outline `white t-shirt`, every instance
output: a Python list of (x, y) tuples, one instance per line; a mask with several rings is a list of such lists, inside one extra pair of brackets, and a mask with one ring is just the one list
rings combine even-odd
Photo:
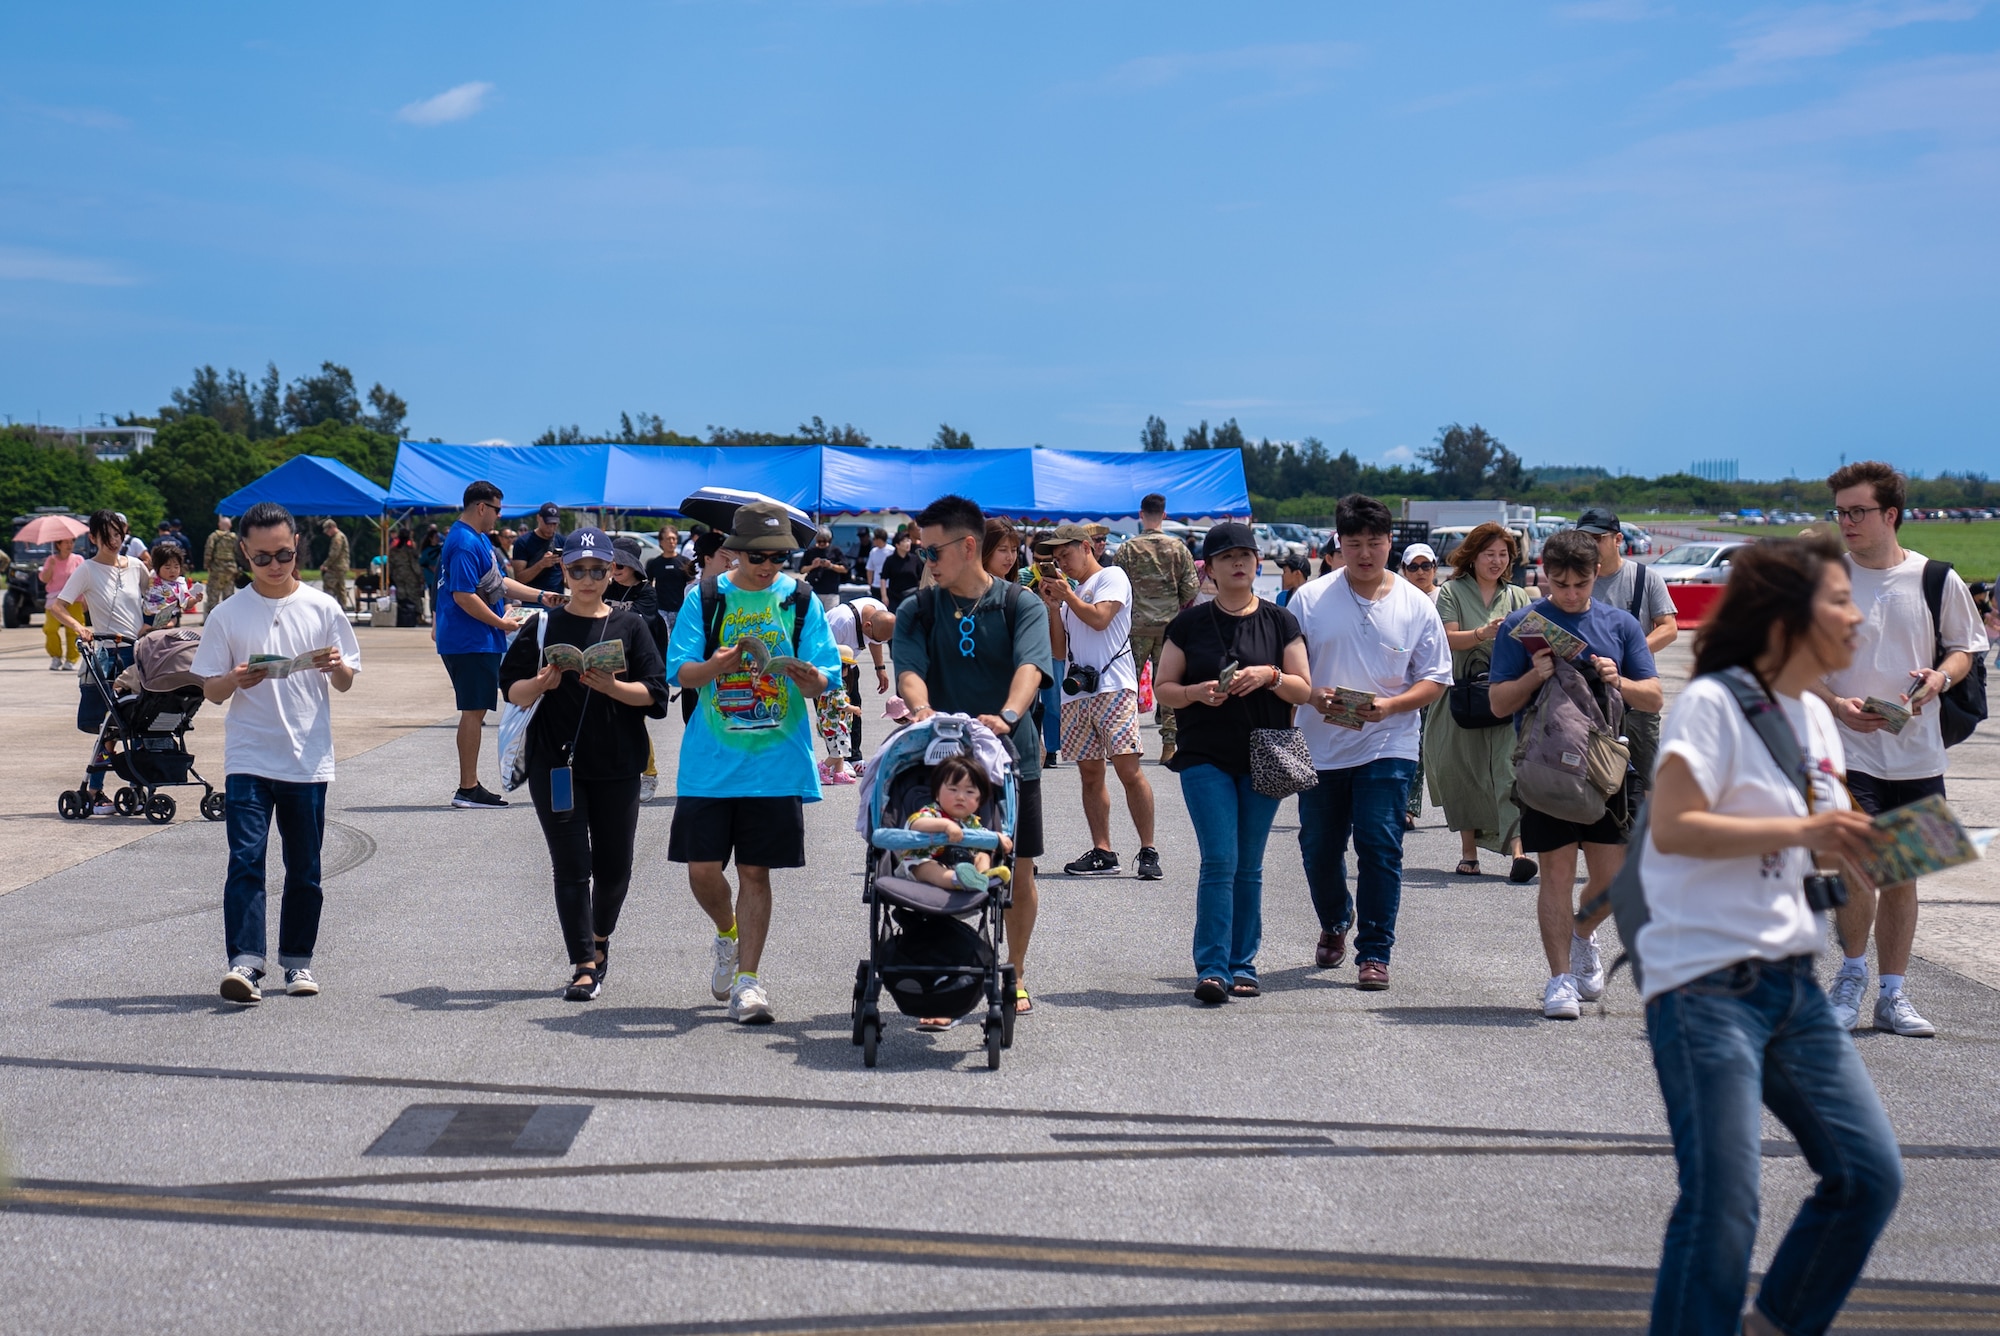
[[(1804, 898), (1802, 883), (1814, 865), (1809, 851), (1799, 846), (1754, 857), (1712, 858), (1660, 853), (1649, 836), (1642, 851), (1640, 870), (1651, 918), (1637, 938), (1646, 1000), (1744, 959), (1780, 960), (1820, 950), (1824, 929)], [(1682, 690), (1663, 720), (1659, 759), (1678, 756), (1687, 764), (1713, 813), (1747, 817), (1806, 816), (1806, 806), (1795, 783), (1781, 771), (1725, 684), (1703, 675)], [(1841, 731), (1819, 698), (1778, 696), (1778, 702), (1810, 757), (1815, 812), (1848, 807), (1846, 792), (1832, 777), (1845, 772)]]
[(71, 576), (57, 596), (66, 604), (85, 603), (93, 630), (136, 638), (146, 625), (143, 604), (144, 590), (150, 582), (150, 571), (135, 558), (126, 557), (122, 567), (87, 559)]
[[(1137, 690), (1138, 683), (1134, 657), (1129, 650), (1132, 592), (1130, 578), (1120, 567), (1106, 566), (1075, 590), (1079, 599), (1087, 605), (1113, 601), (1120, 606), (1104, 630), (1093, 630), (1082, 622), (1066, 604), (1062, 609), (1063, 625), (1068, 644), (1068, 662), (1100, 669), (1097, 695), (1119, 690)], [(1065, 696), (1065, 700), (1085, 698)]]
[[(1847, 560), (1855, 604), (1864, 614), (1852, 665), (1827, 677), (1827, 686), (1837, 695), (1862, 699), (1872, 695), (1893, 701), (1914, 687), (1911, 670), (1932, 667), (1935, 652), (1933, 624), (1923, 598), (1922, 576), (1926, 558), (1911, 551), (1901, 563), (1884, 571), (1858, 566), (1850, 555)], [(1841, 731), (1848, 764), (1856, 772), (1884, 779), (1922, 779), (1946, 774), (1947, 762), (1936, 704), (1929, 704), (1899, 733)], [(1947, 575), (1941, 605), (1945, 648), (1980, 654), (1989, 643), (1965, 582), (1954, 571)]]
[[(1384, 696), (1398, 695), (1420, 681), (1452, 682), (1450, 649), (1432, 598), (1401, 577), (1390, 576), (1380, 598), (1365, 601), (1350, 587), (1344, 568), (1296, 588), (1286, 606), (1303, 629), (1314, 687), (1345, 687)], [(1300, 709), (1297, 723), (1307, 738), (1316, 770), (1354, 768), (1381, 759), (1418, 759), (1420, 720), (1418, 712), (1405, 712), (1357, 731), (1327, 724), (1314, 708)]]
[(867, 597), (859, 597), (831, 609), (827, 614), (828, 625), (836, 644), (853, 650), (858, 660), (865, 652), (868, 642), (861, 631), (861, 614), (867, 609), (888, 610), (879, 600)]
[[(329, 782), (335, 771), (328, 674), (311, 669), (235, 691), (228, 701), (224, 727), (224, 772), (295, 782)], [(249, 586), (216, 607), (202, 626), (202, 641), (189, 671), (206, 678), (224, 675), (256, 653), (292, 657), (331, 646), (339, 649), (345, 662), (358, 671), (361, 666), (359, 644), (340, 606), (323, 591), (303, 586), (284, 599), (271, 599)]]
[(894, 549), (888, 545), (871, 548), (866, 560), (867, 583), (873, 587), (880, 587), (883, 583), (883, 566)]

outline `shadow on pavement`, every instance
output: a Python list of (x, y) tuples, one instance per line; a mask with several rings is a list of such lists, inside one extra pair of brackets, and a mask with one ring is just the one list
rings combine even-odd
[[(204, 995), (165, 995), (74, 998), (56, 1000), (52, 1007), (73, 1010), (94, 1010), (115, 1016), (164, 1016), (206, 1013), (213, 1014), (238, 1014), (249, 1008), (227, 1002), (214, 994)], [(285, 996), (281, 987), (265, 994), (266, 1000)]]
[[(689, 1031), (706, 1019), (701, 1012), (691, 1008), (579, 1006), (571, 1015), (532, 1017), (534, 1023), (552, 1032), (600, 1039), (652, 1039), (669, 1038)], [(534, 997), (548, 997), (547, 993), (535, 993)]]
[(392, 1000), (421, 1011), (436, 1012), (469, 1012), (490, 1010), (508, 1003), (546, 999), (560, 995), (560, 989), (528, 990), (514, 989), (454, 990), (440, 986), (427, 986), (383, 995), (388, 1000)]
[(1548, 1023), (1533, 1009), (1526, 1006), (1515, 1007), (1460, 1005), (1431, 1007), (1403, 1006), (1371, 1008), (1370, 1013), (1392, 1024), (1420, 1026), (1479, 1026), (1513, 1028), (1534, 1028)]
[(1037, 1005), (1046, 1002), (1061, 1006), (1071, 1006), (1113, 1011), (1160, 1008), (1206, 1010), (1191, 995), (1197, 981), (1193, 975), (1177, 978), (1158, 978), (1154, 980), (1172, 991), (1139, 993), (1133, 992), (1117, 992), (1099, 989), (1064, 993), (1036, 993), (1034, 999)]
[[(904, 1017), (890, 1005), (884, 1011), (877, 1072), (906, 1073), (970, 1070), (976, 1057), (978, 1070), (984, 1071), (983, 1032), (980, 1025), (983, 1008), (960, 1020), (952, 1030), (936, 1033), (917, 1031), (915, 1019)], [(779, 1022), (763, 1029), (778, 1042), (769, 1046), (773, 1053), (789, 1052), (796, 1065), (812, 1071), (865, 1072), (862, 1049), (852, 1043), (852, 1022), (847, 1013), (829, 1013), (801, 1021)], [(1016, 1030), (1026, 1042), (1025, 1026)]]

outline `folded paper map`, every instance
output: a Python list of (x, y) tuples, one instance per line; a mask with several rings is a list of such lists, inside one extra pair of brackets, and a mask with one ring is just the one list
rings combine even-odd
[(1913, 717), (1911, 708), (1903, 702), (1869, 696), (1864, 700), (1863, 709), (1886, 719), (1886, 730), (1893, 734), (1899, 734)]
[(556, 666), (566, 672), (581, 672), (591, 668), (614, 673), (627, 667), (622, 640), (612, 639), (594, 644), (585, 650), (568, 644), (552, 644), (545, 647), (544, 662)]
[(1860, 861), (1861, 870), (1880, 887), (1914, 880), (1919, 877), (1978, 860), (1995, 833), (1989, 829), (1970, 834), (1953, 813), (1942, 796), (1933, 795), (1875, 816), (1870, 853)]
[(254, 669), (262, 669), (267, 679), (280, 680), (294, 673), (312, 668), (314, 657), (329, 652), (332, 646), (323, 649), (308, 651), (293, 658), (277, 655), (264, 654), (248, 656), (247, 666)]
[(1557, 658), (1566, 660), (1573, 659), (1587, 648), (1585, 641), (1536, 612), (1528, 611), (1510, 632), (1511, 636), (1522, 643), (1531, 656), (1543, 649), (1550, 649)]
[(1376, 694), (1343, 687), (1335, 687), (1333, 694), (1333, 700), (1330, 707), (1321, 709), (1322, 718), (1329, 724), (1360, 731), (1368, 721), (1364, 720), (1359, 712), (1374, 705)]

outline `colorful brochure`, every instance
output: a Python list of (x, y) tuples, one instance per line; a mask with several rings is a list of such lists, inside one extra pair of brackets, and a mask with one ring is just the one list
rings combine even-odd
[(581, 672), (592, 669), (615, 673), (627, 667), (622, 640), (612, 639), (594, 644), (585, 650), (568, 644), (552, 644), (545, 647), (544, 662), (558, 667), (565, 672)]
[(1545, 648), (1551, 650), (1556, 658), (1566, 660), (1573, 659), (1587, 648), (1586, 643), (1574, 634), (1557, 625), (1540, 613), (1529, 611), (1515, 626), (1509, 634), (1524, 645), (1531, 657)]
[(1881, 717), (1887, 721), (1886, 730), (1893, 734), (1899, 734), (1914, 716), (1910, 706), (1901, 701), (1889, 700), (1869, 695), (1863, 702), (1864, 709)]
[(1875, 816), (1871, 853), (1860, 861), (1861, 870), (1880, 887), (1914, 880), (1919, 877), (1979, 860), (1996, 832), (1987, 829), (1971, 834), (1959, 821), (1942, 796), (1933, 795)]
[(1359, 712), (1374, 705), (1376, 698), (1374, 693), (1336, 686), (1331, 707), (1321, 710), (1322, 717), (1329, 724), (1358, 731), (1365, 727), (1368, 721), (1361, 717)]
[(333, 647), (305, 652), (294, 658), (271, 654), (250, 655), (247, 661), (247, 667), (263, 670), (268, 680), (281, 680), (296, 672), (304, 671), (313, 668), (313, 661), (317, 655), (329, 652)]

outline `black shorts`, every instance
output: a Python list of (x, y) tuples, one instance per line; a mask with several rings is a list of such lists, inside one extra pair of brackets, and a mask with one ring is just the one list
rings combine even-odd
[(1040, 857), (1044, 851), (1044, 835), (1042, 809), (1041, 779), (1017, 781), (1017, 816), (1014, 834), (1015, 857), (1031, 859)]
[(1846, 777), (1848, 787), (1858, 807), (1871, 816), (1906, 805), (1928, 796), (1945, 796), (1945, 781), (1943, 776), (1901, 780), (1880, 778), (1850, 770)]
[(727, 864), (733, 856), (738, 864), (769, 868), (797, 868), (805, 865), (803, 802), (800, 797), (703, 797), (682, 795), (676, 801), (670, 831), (668, 860), (681, 863), (708, 862)]
[(1587, 826), (1549, 816), (1524, 805), (1520, 807), (1519, 834), (1524, 854), (1538, 854), (1581, 843), (1624, 846), (1629, 840), (1618, 819), (1619, 799), (1614, 798), (1604, 817)]
[(497, 709), (499, 700), (500, 667), (503, 655), (497, 653), (465, 653), (440, 655), (454, 688), (456, 708), (462, 711), (489, 711)]

